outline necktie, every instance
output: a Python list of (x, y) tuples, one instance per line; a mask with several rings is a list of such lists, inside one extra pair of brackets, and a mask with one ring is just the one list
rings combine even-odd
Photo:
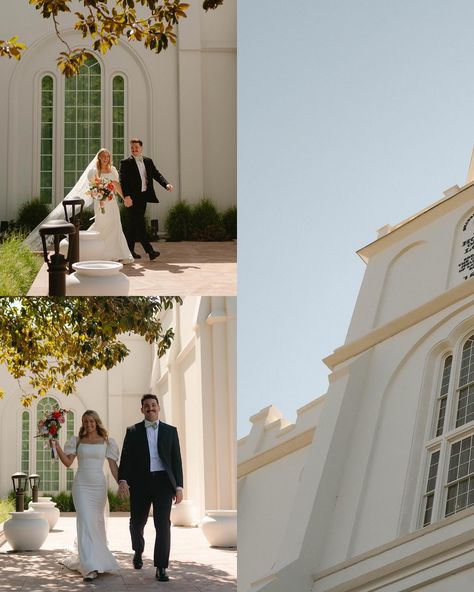
[(149, 422), (147, 421), (145, 425), (147, 427), (152, 427), (153, 429), (157, 429), (158, 425), (157, 422)]

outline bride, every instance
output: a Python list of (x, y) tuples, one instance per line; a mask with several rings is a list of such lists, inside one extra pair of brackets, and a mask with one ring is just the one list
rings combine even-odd
[[(117, 169), (113, 166), (110, 151), (102, 147), (89, 164), (75, 185), (67, 195), (65, 199), (72, 197), (79, 197), (85, 200), (85, 208), (93, 203), (94, 207), (94, 222), (88, 231), (98, 231), (103, 242), (103, 251), (99, 257), (103, 260), (121, 261), (126, 264), (135, 261), (128, 247), (121, 225), (120, 212), (116, 196), (120, 196), (124, 200)], [(25, 244), (33, 250), (42, 250), (39, 228), (47, 221), (64, 218), (64, 209), (61, 202), (28, 236), (25, 240)], [(113, 190), (111, 194), (111, 199), (100, 200), (92, 198), (90, 186), (98, 179), (109, 181), (113, 184)]]
[(82, 417), (82, 424), (78, 437), (74, 436), (67, 441), (63, 450), (55, 440), (52, 441), (62, 463), (68, 468), (77, 456), (78, 466), (73, 485), (73, 499), (76, 510), (77, 530), (77, 550), (73, 556), (60, 562), (72, 570), (79, 571), (86, 581), (93, 580), (101, 573), (118, 570), (120, 565), (107, 547), (104, 512), (107, 502), (107, 488), (103, 468), (104, 460), (107, 458), (112, 474), (117, 482), (118, 476), (117, 461), (119, 457), (119, 450), (115, 441), (109, 437), (96, 411), (86, 410)]

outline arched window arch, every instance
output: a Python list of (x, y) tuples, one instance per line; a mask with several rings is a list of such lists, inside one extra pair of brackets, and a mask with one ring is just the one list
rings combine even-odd
[[(92, 158), (102, 146), (110, 147), (116, 167), (125, 154), (127, 96), (125, 75), (120, 73), (109, 77), (104, 74), (100, 62), (91, 54), (82, 68), (78, 76), (64, 79), (64, 84), (57, 84), (53, 76), (47, 73), (41, 77), (39, 91), (40, 99), (38, 120), (39, 132), (39, 194), (42, 202), (56, 204), (69, 192)], [(58, 104), (64, 104), (63, 115), (58, 108)], [(107, 137), (102, 136), (105, 128)], [(106, 103), (102, 97), (108, 98)], [(61, 196), (61, 184), (63, 192)]]
[(64, 195), (68, 193), (93, 157), (101, 147), (101, 129), (102, 125), (101, 106), (102, 84), (100, 63), (90, 55), (81, 69), (79, 75), (66, 79), (65, 84), (64, 109)]
[(451, 354), (445, 355), (440, 364), (432, 425), (432, 429), (425, 446), (427, 460), (424, 484), (421, 524), (425, 526), (437, 520), (454, 514), (466, 508), (474, 505), (474, 333), (457, 346)]
[(41, 80), (40, 135), (40, 200), (44, 203), (51, 203), (53, 194), (53, 133), (54, 111), (55, 107), (54, 102), (54, 78), (50, 75), (44, 75)]

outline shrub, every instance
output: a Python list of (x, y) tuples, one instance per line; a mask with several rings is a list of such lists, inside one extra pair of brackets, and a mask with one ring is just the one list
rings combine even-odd
[(110, 512), (126, 512), (130, 511), (130, 505), (129, 498), (119, 498), (117, 494), (110, 490), (108, 490), (108, 498), (109, 502)]
[(225, 229), (221, 217), (218, 212), (216, 207), (210, 199), (203, 198), (200, 202), (193, 206), (192, 211), (192, 240), (205, 241), (217, 241), (225, 239)]
[(40, 269), (42, 264), (42, 260), (23, 245), (24, 236), (18, 233), (14, 233), (7, 236), (0, 245), (0, 296), (15, 296), (26, 295)]
[(224, 226), (227, 238), (232, 239), (237, 239), (237, 209), (234, 205), (225, 211), (222, 215), (222, 222)]
[(53, 502), (56, 504), (60, 512), (75, 512), (75, 508), (71, 492), (62, 491), (55, 495), (47, 493), (43, 493), (45, 497), (51, 497)]
[[(7, 506), (12, 508), (13, 509), (8, 511), (15, 511), (16, 503), (16, 495), (14, 491), (10, 490), (7, 496), (6, 500), (2, 500), (0, 501), (5, 501)], [(28, 505), (31, 500), (31, 497), (26, 494), (24, 496), (24, 507), (26, 511), (28, 509)]]
[(44, 203), (38, 198), (33, 198), (32, 200), (23, 204), (19, 209), (17, 215), (17, 221), (16, 219), (17, 226), (29, 232), (35, 228), (49, 213), (50, 209), (48, 205)]
[(92, 208), (86, 208), (81, 212), (80, 219), (80, 230), (87, 230), (91, 225), (93, 221), (93, 220), (90, 219), (94, 216), (94, 212)]
[(184, 200), (179, 200), (169, 211), (165, 223), (165, 227), (167, 235), (167, 240), (172, 241), (190, 240), (192, 231), (192, 207)]

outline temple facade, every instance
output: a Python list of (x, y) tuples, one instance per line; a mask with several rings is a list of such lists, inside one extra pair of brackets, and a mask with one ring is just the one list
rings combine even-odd
[(384, 226), (376, 239), (358, 252), (367, 267), (345, 342), (324, 360), (331, 371), (327, 393), (299, 410), (296, 422), (290, 425), (273, 406), (252, 416), (252, 430), (238, 443), (239, 544), (239, 591), (286, 592), (370, 592), (463, 592), (471, 587), (474, 575), (474, 346), (474, 177), (471, 169), (466, 186), (449, 188), (440, 200), (395, 226)]

